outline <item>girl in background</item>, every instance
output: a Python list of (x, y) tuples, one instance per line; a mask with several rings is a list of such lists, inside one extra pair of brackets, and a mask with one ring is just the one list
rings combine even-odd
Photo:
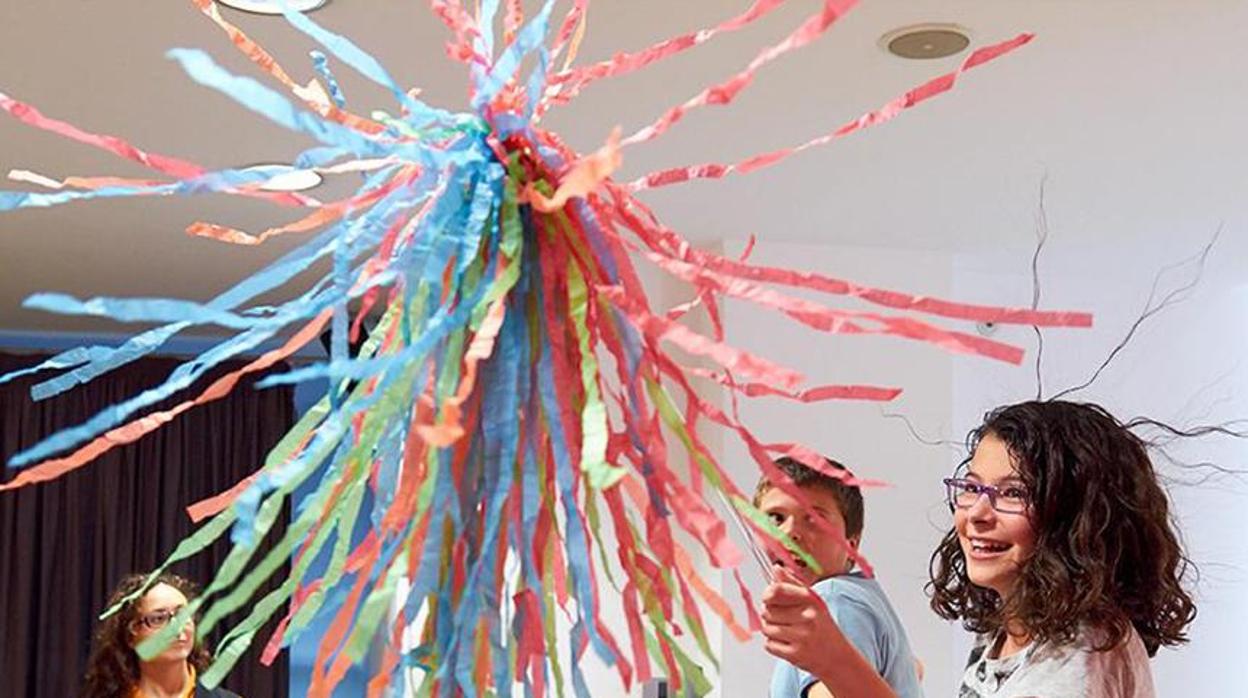
[[(189, 622), (162, 653), (148, 660), (141, 660), (133, 648), (169, 624), (195, 594), (194, 585), (183, 577), (162, 573), (154, 585), (140, 598), (128, 603), (97, 626), (85, 678), (84, 698), (238, 698), (237, 694), (221, 689), (209, 690), (197, 684), (196, 675), (211, 663), (211, 655), (196, 637), (194, 621)], [(147, 576), (136, 574), (125, 577), (111, 595), (107, 607), (111, 607), (143, 586)]]

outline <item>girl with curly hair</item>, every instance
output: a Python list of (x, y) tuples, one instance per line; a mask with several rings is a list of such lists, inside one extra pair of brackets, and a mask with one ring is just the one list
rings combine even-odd
[[(195, 595), (196, 589), (187, 579), (171, 574), (162, 574), (146, 593), (123, 606), (97, 626), (84, 682), (83, 698), (238, 698), (237, 694), (221, 689), (209, 690), (197, 684), (196, 675), (211, 663), (211, 655), (196, 636), (194, 622), (188, 622), (164, 651), (149, 660), (140, 659), (134, 649), (139, 643), (164, 628)], [(108, 604), (110, 608), (143, 587), (147, 575), (134, 574), (125, 577), (111, 595)]]
[[(931, 557), (929, 592), (933, 609), (943, 618), (957, 620), (978, 635), (957, 694), (962, 698), (1041, 696), (1045, 698), (1153, 698), (1154, 690), (1148, 660), (1161, 647), (1183, 644), (1196, 607), (1181, 583), (1189, 566), (1170, 515), (1169, 503), (1148, 456), (1147, 444), (1098, 405), (1039, 400), (993, 410), (970, 436), (972, 456), (945, 485), (955, 522)], [(837, 696), (891, 696), (807, 588), (781, 582), (770, 586), (764, 597), (764, 628), (769, 650), (812, 672)]]

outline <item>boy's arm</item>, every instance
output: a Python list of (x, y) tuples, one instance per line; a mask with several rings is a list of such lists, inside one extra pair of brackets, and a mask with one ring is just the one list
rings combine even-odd
[(840, 698), (896, 698), (895, 694), (874, 668), (844, 635), (836, 624), (823, 601), (814, 591), (800, 583), (785, 570), (777, 569), (776, 581), (769, 586), (763, 596), (763, 632), (767, 639), (766, 648), (769, 653), (806, 671), (820, 681), (807, 692), (807, 696), (819, 696), (816, 690), (821, 689)]

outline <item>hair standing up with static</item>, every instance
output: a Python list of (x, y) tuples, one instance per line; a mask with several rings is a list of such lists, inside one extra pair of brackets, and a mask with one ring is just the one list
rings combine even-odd
[(1039, 400), (1005, 407), (989, 413), (967, 441), (971, 452), (990, 434), (1004, 443), (1030, 496), (1029, 515), (1036, 537), (1034, 553), (1023, 565), (1011, 598), (1002, 600), (995, 591), (974, 585), (968, 577), (965, 557), (955, 530), (948, 532), (931, 558), (931, 607), (945, 619), (960, 619), (968, 630), (979, 633), (1000, 631), (1007, 621), (1024, 627), (1034, 642), (1071, 643), (1084, 626), (1097, 630), (1094, 650), (1107, 650), (1120, 644), (1134, 625), (1150, 657), (1161, 647), (1186, 643), (1186, 629), (1197, 613), (1191, 597), (1181, 585), (1191, 563), (1184, 554), (1170, 514), (1168, 498), (1159, 483), (1145, 442), (1098, 405)]
[[(100, 622), (95, 631), (84, 683), (83, 698), (114, 698), (125, 695), (140, 679), (139, 659), (133, 648), (133, 635), (142, 596), (125, 604), (117, 612)], [(122, 599), (143, 587), (148, 575), (132, 574), (124, 578), (111, 594), (106, 607), (111, 608)], [(174, 574), (160, 574), (151, 586), (163, 584), (178, 589), (189, 601), (196, 596), (198, 590), (192, 582)], [(187, 661), (198, 672), (202, 672), (211, 662), (211, 653), (197, 641)]]

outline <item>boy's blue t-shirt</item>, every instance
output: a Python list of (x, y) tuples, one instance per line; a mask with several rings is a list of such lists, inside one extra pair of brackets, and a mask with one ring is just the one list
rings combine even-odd
[[(811, 588), (823, 599), (839, 628), (900, 698), (922, 698), (922, 690), (918, 679), (916, 664), (904, 628), (879, 584), (857, 572), (828, 578), (817, 583)], [(802, 698), (806, 690), (818, 680), (811, 675), (784, 661), (777, 661), (772, 677), (770, 698)]]

